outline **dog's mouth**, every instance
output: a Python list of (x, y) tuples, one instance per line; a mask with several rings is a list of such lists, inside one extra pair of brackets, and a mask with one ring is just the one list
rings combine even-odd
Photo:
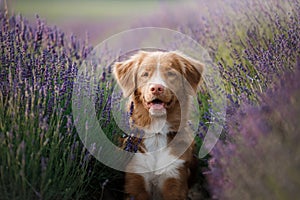
[(147, 103), (147, 107), (150, 109), (158, 110), (165, 109), (165, 105), (166, 105), (162, 100), (158, 99), (155, 99)]
[(171, 108), (173, 104), (174, 101), (173, 98), (168, 99), (170, 100), (160, 97), (154, 96), (151, 101), (146, 101), (146, 99), (147, 98), (143, 97), (143, 103), (146, 109), (149, 111), (150, 115), (155, 116), (162, 116), (167, 114), (167, 110)]
[(158, 98), (154, 98), (153, 100), (146, 103), (147, 108), (150, 109), (157, 109), (157, 110), (161, 109), (165, 109), (170, 108), (173, 102), (173, 99), (171, 99), (171, 100), (167, 102), (162, 100)]
[(160, 99), (156, 98), (151, 101), (146, 103), (146, 105), (149, 111), (150, 115), (159, 117), (160, 116), (165, 116), (167, 112), (166, 105), (166, 103)]

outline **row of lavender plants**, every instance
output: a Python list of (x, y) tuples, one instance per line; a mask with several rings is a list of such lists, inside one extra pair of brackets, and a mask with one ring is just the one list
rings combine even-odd
[(287, 72), (270, 88), (265, 93), (260, 95), (259, 105), (254, 105), (250, 102), (243, 101), (235, 114), (230, 116), (228, 123), (227, 121), (229, 139), (224, 142), (220, 141), (211, 153), (212, 157), (209, 162), (210, 170), (206, 175), (212, 195), (212, 199), (293, 199), (297, 196), (300, 185), (299, 181), (300, 175), (299, 166), (300, 162), (299, 153), (299, 139), (300, 95), (299, 91), (300, 65), (300, 60), (298, 57), (297, 67), (291, 72)]
[(83, 146), (76, 132), (74, 124), (76, 120), (72, 118), (71, 99), (74, 78), (81, 63), (92, 49), (86, 43), (78, 41), (73, 35), (69, 39), (57, 27), (48, 27), (37, 15), (36, 24), (31, 24), (21, 16), (9, 16), (5, 13), (1, 13), (0, 32), (1, 57), (0, 62), (0, 160), (0, 199), (81, 199), (92, 195), (97, 196), (101, 195), (101, 183), (107, 179), (116, 176), (110, 172), (99, 163), (94, 160), (87, 150)]
[[(1, 23), (0, 42), (1, 47), (0, 74), (0, 186), (1, 199), (76, 199), (101, 197), (103, 187), (122, 190), (121, 184), (115, 184), (119, 179), (119, 173), (104, 166), (93, 158), (83, 147), (75, 129), (76, 119), (72, 118), (71, 99), (74, 78), (81, 63), (88, 55), (91, 50), (87, 42), (78, 41), (73, 35), (69, 38), (55, 27), (49, 27), (38, 17), (36, 25), (32, 25), (20, 16), (9, 16), (5, 13), (1, 13)], [(237, 139), (240, 131), (232, 132), (241, 126), (234, 115), (245, 102), (253, 104), (269, 100), (260, 98), (259, 93), (273, 87), (273, 83), (286, 71), (293, 71), (299, 51), (299, 3), (295, 0), (269, 0), (265, 3), (255, 0), (250, 2), (242, 1), (218, 1), (219, 6), (215, 7), (205, 1), (197, 4), (195, 11), (182, 11), (179, 21), (189, 22), (179, 26), (168, 18), (161, 20), (159, 25), (175, 28), (184, 33), (188, 34), (209, 50), (211, 56), (218, 65), (225, 84), (229, 104), (227, 125), (224, 132), (226, 145), (220, 144), (214, 150), (207, 174), (209, 186), (211, 196), (222, 199), (226, 197), (236, 199), (236, 196), (228, 196), (226, 192), (238, 190), (242, 191), (237, 185), (248, 187), (248, 183), (236, 182), (239, 176), (253, 176), (242, 171), (236, 175), (234, 165), (242, 170), (245, 165), (252, 167), (247, 162), (239, 161), (249, 158), (243, 156), (234, 161), (228, 159), (233, 155), (240, 154), (240, 148), (245, 146), (245, 155), (251, 149), (251, 145), (240, 145), (239, 141), (251, 141), (249, 134), (242, 140)], [(109, 66), (104, 66), (106, 70), (102, 75), (100, 82), (96, 84), (97, 97), (95, 106), (99, 121), (107, 128), (104, 132), (111, 133), (110, 138), (122, 134), (112, 118), (111, 109), (112, 102), (111, 95), (113, 83)], [(199, 145), (208, 127), (210, 115), (208, 111), (209, 94), (199, 95), (202, 108), (197, 140)], [(265, 153), (255, 152), (254, 163), (262, 159), (259, 155), (268, 156), (268, 149), (261, 148)], [(258, 132), (253, 137), (264, 140), (264, 136)], [(148, 19), (147, 25), (155, 23)], [(229, 173), (225, 173), (227, 168), (232, 169)], [(290, 89), (284, 94), (290, 96)], [(240, 132), (248, 132), (247, 127)], [(208, 165), (204, 159), (203, 166)], [(203, 176), (199, 182), (204, 183)], [(241, 167), (237, 162), (244, 163)], [(245, 193), (251, 192), (244, 189)], [(121, 193), (116, 199), (121, 198)], [(277, 148), (281, 145), (273, 145)], [(259, 177), (255, 180), (260, 181)]]

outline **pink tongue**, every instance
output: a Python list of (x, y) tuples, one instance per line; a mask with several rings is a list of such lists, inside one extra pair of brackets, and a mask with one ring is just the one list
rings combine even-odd
[(160, 109), (163, 109), (164, 108), (163, 104), (151, 104), (151, 108), (154, 109), (158, 109), (156, 110)]

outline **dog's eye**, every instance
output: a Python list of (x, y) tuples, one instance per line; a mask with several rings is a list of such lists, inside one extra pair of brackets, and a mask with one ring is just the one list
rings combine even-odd
[(148, 72), (144, 72), (142, 75), (142, 77), (148, 77), (149, 75), (149, 73)]
[(173, 77), (177, 75), (175, 74), (177, 73), (171, 71), (167, 72), (167, 74), (168, 77)]

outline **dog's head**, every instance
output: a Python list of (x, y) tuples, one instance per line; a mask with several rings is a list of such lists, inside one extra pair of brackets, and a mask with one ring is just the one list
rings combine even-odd
[(122, 90), (125, 97), (131, 96), (135, 104), (140, 104), (144, 112), (146, 111), (150, 117), (159, 117), (168, 114), (168, 111), (174, 109), (175, 106), (178, 106), (178, 98), (180, 98), (182, 102), (187, 96), (196, 94), (197, 88), (201, 80), (201, 76), (203, 71), (203, 65), (197, 61), (176, 51), (168, 52), (150, 52), (140, 51), (125, 61), (121, 62), (116, 62), (114, 68), (114, 74), (118, 83)]

